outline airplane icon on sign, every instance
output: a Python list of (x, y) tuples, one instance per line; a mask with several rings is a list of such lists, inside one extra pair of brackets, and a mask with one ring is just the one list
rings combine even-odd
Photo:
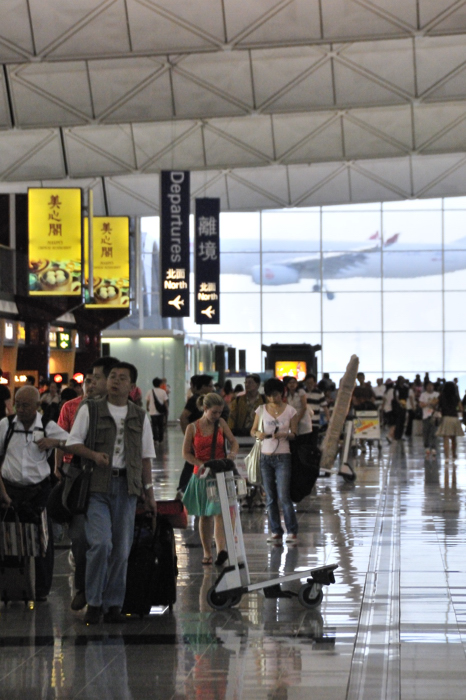
[(209, 307), (203, 310), (201, 310), (201, 314), (203, 314), (209, 317), (209, 319), (213, 319), (212, 318), (215, 314), (215, 310), (211, 307), (213, 306), (209, 306)]
[(168, 304), (174, 306), (179, 311), (181, 310), (181, 306), (185, 305), (184, 304), (184, 300), (181, 299), (181, 295), (178, 295), (175, 299), (168, 301)]

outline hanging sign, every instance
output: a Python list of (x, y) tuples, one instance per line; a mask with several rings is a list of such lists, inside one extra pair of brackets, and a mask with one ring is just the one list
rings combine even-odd
[(28, 193), (29, 276), (28, 288), (30, 295), (51, 295), (82, 296), (82, 189), (66, 188), (29, 188)]
[[(93, 263), (94, 303), (91, 304), (86, 290), (86, 308), (92, 309), (99, 308), (129, 308), (130, 295), (129, 228), (129, 217), (93, 217)], [(85, 279), (87, 284), (89, 275), (88, 263), (89, 257), (88, 251), (89, 229), (88, 218), (84, 220), (85, 262)]]
[(160, 279), (161, 289), (160, 293), (162, 317), (190, 317), (189, 302), (190, 260), (189, 235), (190, 189), (190, 173), (186, 171), (161, 171), (160, 209), (161, 213), (160, 228)]
[(195, 223), (195, 324), (220, 324), (220, 261), (219, 228), (220, 198), (200, 198), (196, 200)]

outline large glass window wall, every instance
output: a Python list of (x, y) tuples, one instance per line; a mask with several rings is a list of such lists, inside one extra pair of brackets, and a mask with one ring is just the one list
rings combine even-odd
[[(214, 326), (196, 326), (193, 315), (182, 324), (190, 336), (207, 338), (246, 350), (248, 371), (258, 371), (263, 365), (262, 344), (286, 342), (322, 344), (318, 372), (343, 373), (351, 353), (359, 354), (361, 369), (371, 378), (429, 372), (434, 376), (454, 377), (465, 373), (466, 356), (462, 351), (466, 330), (466, 198), (454, 198), (305, 209), (221, 214), (221, 324)], [(158, 246), (158, 218), (142, 219), (145, 282), (144, 305), (144, 327), (162, 327), (163, 321), (158, 318), (158, 282), (156, 278)]]

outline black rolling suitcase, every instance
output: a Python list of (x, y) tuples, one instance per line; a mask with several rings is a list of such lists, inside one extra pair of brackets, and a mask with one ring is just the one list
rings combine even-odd
[(301, 443), (298, 437), (291, 445), (292, 461), (290, 487), (290, 495), (293, 502), (298, 503), (304, 498), (310, 494), (317, 480), (320, 470), (320, 466), (321, 452), (319, 448), (314, 448), (311, 444)]
[(135, 614), (142, 617), (150, 612), (152, 606), (167, 605), (171, 611), (176, 600), (176, 579), (178, 574), (175, 542), (173, 528), (169, 522), (161, 516), (157, 516), (156, 523), (154, 531), (152, 516), (145, 514), (137, 514), (136, 518), (134, 539), (128, 562), (125, 600), (122, 610), (122, 614)]
[[(48, 546), (40, 538), (37, 523), (41, 516), (38, 511), (20, 507), (11, 507), (3, 513), (3, 518), (0, 524), (0, 600), (5, 603), (19, 601), (23, 601), (32, 607), (35, 599), (35, 563), (34, 556), (38, 556), (41, 551), (41, 546)], [(36, 523), (30, 521), (36, 519)]]

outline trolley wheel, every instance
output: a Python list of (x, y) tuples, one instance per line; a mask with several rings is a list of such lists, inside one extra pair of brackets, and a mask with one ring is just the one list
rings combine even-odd
[(241, 603), (242, 595), (240, 594), (235, 595), (237, 596), (233, 596), (231, 600), (232, 600), (230, 607), (234, 607), (238, 605), (239, 605), (240, 601)]
[(323, 597), (323, 593), (322, 589), (317, 589), (317, 585), (314, 583), (306, 584), (301, 587), (298, 592), (298, 598), (300, 603), (305, 607), (309, 609), (313, 609), (317, 607), (321, 604)]
[(238, 596), (233, 596), (228, 594), (227, 592), (223, 593), (219, 593), (215, 591), (215, 586), (212, 586), (207, 593), (207, 601), (209, 605), (213, 608), (217, 610), (223, 610), (229, 608), (233, 605), (239, 603)]

